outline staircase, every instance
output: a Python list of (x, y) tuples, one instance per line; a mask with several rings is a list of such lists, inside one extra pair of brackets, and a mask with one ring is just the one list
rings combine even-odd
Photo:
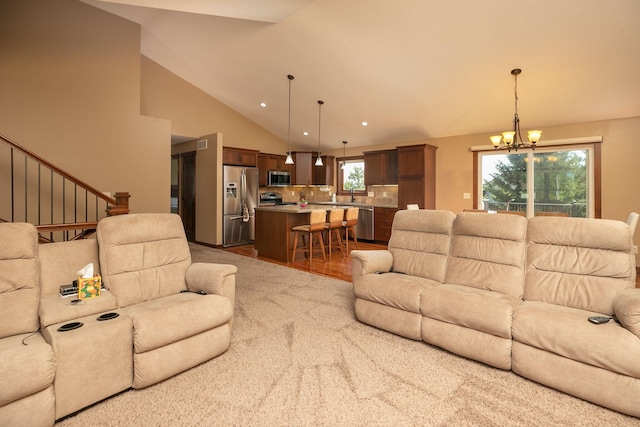
[(129, 194), (125, 192), (116, 192), (113, 197), (98, 190), (66, 172), (2, 135), (0, 135), (0, 199), (0, 222), (30, 222), (38, 228), (40, 243), (82, 239), (91, 236), (95, 231), (98, 221), (104, 217), (129, 213)]

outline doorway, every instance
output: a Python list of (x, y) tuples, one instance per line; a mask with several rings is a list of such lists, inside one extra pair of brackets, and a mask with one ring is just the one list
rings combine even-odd
[(192, 242), (195, 241), (196, 220), (196, 187), (195, 183), (196, 169), (196, 151), (172, 155), (171, 159), (171, 212), (176, 213), (181, 217), (185, 230), (187, 240)]

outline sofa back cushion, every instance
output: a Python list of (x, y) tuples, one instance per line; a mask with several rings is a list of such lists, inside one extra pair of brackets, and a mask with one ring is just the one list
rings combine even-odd
[(451, 242), (451, 233), (455, 216), (452, 212), (441, 210), (401, 210), (396, 213), (393, 221), (391, 237), (388, 244), (388, 250), (393, 254), (393, 271), (434, 280), (442, 283), (444, 279)]
[(108, 217), (98, 222), (97, 233), (101, 272), (104, 284), (114, 295), (120, 308), (168, 295), (177, 293), (186, 288), (185, 276), (187, 268), (191, 265), (191, 257), (182, 222), (177, 214), (131, 214)]
[(39, 307), (39, 273), (37, 257), (37, 230), (32, 224), (22, 223), (0, 223), (0, 338), (24, 333), (35, 332), (39, 327), (38, 311)]
[(528, 232), (527, 267), (524, 298), (528, 300), (533, 300), (607, 314), (613, 314), (613, 298), (623, 289), (635, 286), (635, 258), (631, 231), (628, 225), (621, 221), (599, 219), (536, 217), (529, 220)]
[(465, 212), (458, 214), (453, 227), (452, 245), (446, 277), (446, 283), (466, 286), (498, 292), (518, 298), (522, 298), (524, 282), (527, 219), (523, 216)]
[(80, 240), (42, 244), (38, 245), (38, 255), (40, 270), (40, 288), (41, 298), (59, 294), (59, 289), (61, 285), (70, 284), (78, 278), (76, 272), (91, 262), (94, 267), (94, 275), (100, 274), (100, 270), (98, 254), (98, 247), (96, 239), (78, 239)]

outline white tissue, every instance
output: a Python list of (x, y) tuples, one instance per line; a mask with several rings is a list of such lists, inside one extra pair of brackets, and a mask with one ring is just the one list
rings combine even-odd
[(94, 268), (93, 263), (89, 263), (81, 269), (82, 270), (77, 271), (77, 275), (82, 277), (83, 278), (90, 278), (94, 277)]

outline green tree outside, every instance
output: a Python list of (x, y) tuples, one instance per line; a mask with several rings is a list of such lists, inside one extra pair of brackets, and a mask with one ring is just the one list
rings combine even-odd
[[(534, 211), (556, 211), (569, 212), (571, 216), (585, 217), (588, 191), (587, 182), (587, 150), (569, 150), (533, 154), (535, 204)], [(504, 161), (499, 161), (495, 166), (496, 173), (489, 174), (491, 178), (483, 180), (483, 197), (496, 205), (498, 209), (505, 209), (508, 205), (510, 210), (526, 210), (526, 204), (528, 200), (527, 189), (527, 170), (530, 157), (526, 153), (504, 154)]]
[(365, 190), (364, 181), (364, 168), (360, 166), (355, 166), (349, 173), (346, 180), (345, 180), (343, 188), (346, 190), (352, 190), (350, 189), (361, 191)]

